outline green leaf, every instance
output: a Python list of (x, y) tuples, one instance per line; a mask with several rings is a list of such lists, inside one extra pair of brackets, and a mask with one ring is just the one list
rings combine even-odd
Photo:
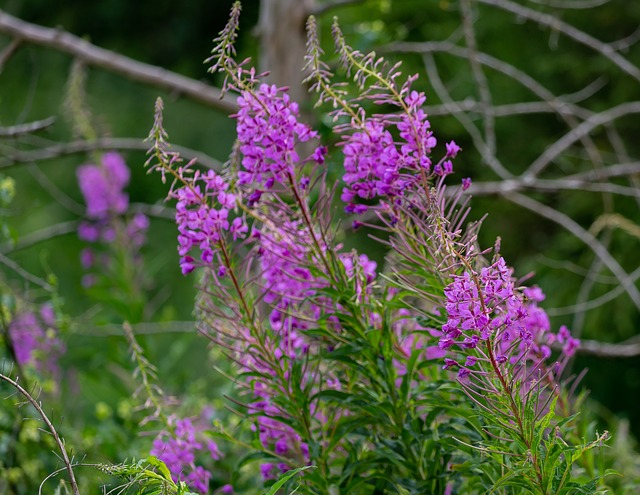
[(145, 459), (145, 462), (152, 466), (156, 468), (161, 475), (167, 480), (172, 481), (171, 474), (165, 463), (158, 458), (154, 456), (150, 456)]
[[(263, 495), (275, 495), (278, 490), (283, 487), (285, 483), (291, 479), (294, 476), (300, 472), (309, 469), (317, 467), (315, 466), (307, 466), (295, 469), (294, 469), (282, 474), (278, 480), (270, 487), (268, 491), (264, 492)], [(295, 493), (296, 489), (291, 493)]]

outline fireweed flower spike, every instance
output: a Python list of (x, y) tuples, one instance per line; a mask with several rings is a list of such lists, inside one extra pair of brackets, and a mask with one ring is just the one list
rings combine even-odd
[(174, 482), (185, 481), (190, 489), (202, 494), (209, 494), (209, 481), (213, 474), (201, 466), (196, 465), (196, 457), (208, 454), (213, 460), (221, 460), (221, 455), (216, 443), (211, 440), (205, 443), (197, 438), (198, 431), (189, 418), (180, 419), (169, 417), (169, 425), (170, 431), (161, 431), (153, 441), (153, 446), (150, 453), (164, 462), (171, 473)]
[(55, 314), (51, 304), (42, 304), (38, 311), (26, 311), (16, 314), (10, 322), (8, 328), (8, 332), (17, 361), (22, 366), (32, 366), (40, 372), (53, 378), (59, 379), (60, 370), (58, 365), (58, 361), (65, 351), (65, 346), (58, 336)]
[[(145, 236), (149, 226), (149, 219), (141, 212), (127, 218), (126, 214), (129, 207), (129, 197), (124, 191), (130, 180), (130, 171), (121, 155), (115, 152), (108, 152), (103, 155), (99, 165), (89, 164), (80, 166), (77, 170), (78, 183), (86, 205), (86, 220), (79, 225), (78, 232), (80, 239), (93, 244), (101, 243), (107, 246), (117, 245), (117, 249), (128, 252), (129, 256), (138, 258), (140, 249), (145, 241)], [(110, 255), (97, 252), (92, 248), (86, 247), (81, 254), (81, 263), (84, 269), (88, 271), (83, 278), (83, 286), (88, 287), (94, 285), (97, 277), (95, 272), (89, 271), (97, 266), (108, 265)], [(101, 263), (95, 263), (99, 258)]]

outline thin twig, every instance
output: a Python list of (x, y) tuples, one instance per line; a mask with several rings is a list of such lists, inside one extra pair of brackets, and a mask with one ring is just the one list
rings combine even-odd
[(360, 4), (365, 2), (367, 0), (330, 0), (315, 7), (309, 14), (317, 17), (328, 12), (337, 8), (347, 6)]
[(517, 191), (534, 190), (550, 192), (556, 192), (564, 190), (571, 190), (595, 192), (603, 192), (626, 196), (634, 197), (638, 194), (636, 188), (607, 182), (593, 182), (581, 179), (572, 179), (567, 177), (563, 179), (538, 179), (536, 178), (532, 180), (519, 178), (496, 181), (477, 182), (472, 184), (468, 192), (473, 195), (483, 195), (505, 194)]
[(66, 467), (72, 491), (74, 495), (81, 495), (74, 475), (72, 463), (67, 454), (65, 446), (56, 429), (42, 408), (41, 404), (31, 394), (15, 381), (2, 373), (0, 373), (0, 379), (8, 383), (18, 391), (36, 410), (50, 431), (61, 453), (63, 461)]
[(0, 253), (0, 262), (17, 273), (23, 278), (39, 286), (48, 291), (52, 291), (56, 289), (51, 285), (42, 279), (30, 273), (24, 269), (19, 265), (12, 260), (8, 258), (3, 254)]
[(11, 57), (22, 45), (22, 41), (18, 39), (13, 39), (9, 45), (0, 53), (0, 74), (1, 74), (6, 64)]
[[(455, 116), (472, 138), (473, 142), (483, 159), (500, 178), (505, 179), (513, 177), (513, 174), (507, 170), (488, 146), (485, 141), (479, 130), (465, 113), (460, 112), (456, 112)], [(432, 54), (426, 53), (423, 57), (426, 69), (429, 75), (432, 86), (441, 100), (450, 105), (455, 106), (454, 102), (446, 87), (439, 76), (439, 73)]]
[[(113, 138), (108, 137), (97, 139), (93, 141), (79, 140), (66, 143), (59, 143), (44, 148), (26, 151), (13, 150), (5, 150), (0, 160), (0, 169), (14, 166), (24, 163), (30, 163), (78, 153), (85, 153), (100, 150), (136, 150), (147, 151), (149, 147), (148, 143), (145, 143), (143, 138)], [(208, 168), (218, 170), (222, 167), (221, 162), (202, 152), (176, 145), (172, 145), (173, 150), (177, 152), (186, 160), (197, 159), (198, 163)]]
[[(514, 66), (483, 52), (477, 52), (474, 57), (479, 63), (491, 68), (513, 79), (531, 91), (552, 108), (566, 123), (572, 130), (580, 124), (576, 116), (591, 116), (590, 112), (562, 98), (558, 97), (528, 74)], [(436, 68), (432, 57), (427, 57), (427, 54), (432, 53), (442, 52), (462, 58), (469, 58), (470, 54), (468, 48), (458, 46), (450, 42), (407, 43), (396, 43), (388, 46), (387, 50), (402, 52), (415, 52), (422, 53), (428, 73)], [(596, 164), (602, 161), (598, 150), (588, 135), (584, 134), (580, 138), (592, 162)], [(478, 146), (477, 131), (468, 118), (457, 117), (459, 121), (464, 125), (466, 130), (470, 133), (477, 147)], [(499, 162), (495, 155), (483, 154), (483, 148), (478, 148), (485, 160), (494, 158), (495, 163), (487, 162), (501, 178), (507, 178), (511, 176), (510, 172), (500, 174), (495, 162)], [(440, 84), (440, 90), (435, 88), (441, 98), (446, 94), (443, 90), (444, 85)], [(451, 98), (449, 97), (442, 101), (451, 104)], [(435, 78), (432, 82), (439, 82)], [(437, 77), (437, 73), (431, 75)]]
[(591, 340), (583, 340), (576, 352), (580, 354), (598, 356), (596, 357), (617, 358), (625, 357), (626, 358), (640, 356), (640, 342), (637, 337), (636, 337), (620, 343), (608, 343)]
[(49, 128), (56, 122), (56, 118), (52, 116), (42, 120), (6, 127), (0, 127), (0, 137), (16, 137), (21, 135), (28, 134)]
[(598, 127), (630, 114), (640, 113), (640, 101), (627, 102), (611, 108), (607, 110), (593, 115), (583, 122), (578, 126), (570, 131), (545, 150), (530, 166), (522, 176), (524, 179), (533, 178), (541, 172), (555, 159), (564, 151), (577, 141), (578, 141)]
[(476, 0), (478, 2), (497, 7), (507, 11), (511, 12), (520, 17), (531, 20), (548, 27), (588, 47), (601, 54), (608, 59), (622, 70), (640, 82), (640, 69), (619, 53), (609, 44), (604, 43), (599, 40), (552, 15), (540, 12), (507, 0)]
[(468, 59), (474, 79), (480, 98), (483, 118), (484, 136), (484, 140), (490, 153), (495, 154), (496, 150), (495, 119), (493, 111), (494, 108), (488, 82), (482, 68), (482, 64), (477, 59), (478, 48), (475, 34), (474, 25), (475, 20), (473, 15), (470, 0), (461, 0), (460, 5), (462, 23), (465, 41), (468, 48)]
[(16, 244), (8, 243), (0, 245), (0, 254), (4, 254), (28, 248), (41, 242), (47, 241), (53, 238), (77, 232), (79, 221), (73, 220), (52, 225), (26, 235), (22, 236)]

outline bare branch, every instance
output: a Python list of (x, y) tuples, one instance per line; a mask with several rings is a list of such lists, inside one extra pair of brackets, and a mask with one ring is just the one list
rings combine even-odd
[[(90, 152), (98, 150), (138, 150), (147, 151), (149, 147), (148, 143), (145, 143), (143, 138), (99, 138), (93, 141), (80, 140), (67, 143), (60, 143), (41, 149), (27, 151), (11, 150), (4, 150), (3, 155), (0, 159), (0, 169), (14, 166), (24, 163), (30, 163), (55, 158), (66, 155)], [(202, 152), (180, 146), (173, 146), (173, 150), (177, 152), (186, 160), (197, 159), (198, 163), (208, 168), (219, 170), (222, 166), (219, 161)]]
[(590, 133), (594, 129), (605, 124), (624, 116), (636, 113), (640, 113), (640, 101), (634, 101), (621, 104), (599, 113), (593, 115), (583, 122), (577, 127), (566, 134), (547, 149), (533, 163), (521, 178), (528, 179), (533, 178), (542, 171), (557, 157), (574, 143)]
[(328, 12), (334, 9), (345, 6), (361, 4), (367, 0), (332, 0), (321, 4), (315, 7), (309, 14), (310, 15), (319, 16)]
[(580, 347), (576, 350), (580, 354), (609, 358), (626, 358), (640, 356), (640, 342), (637, 337), (636, 337), (620, 343), (608, 343), (590, 340), (582, 341)]
[(601, 54), (608, 59), (622, 70), (640, 82), (640, 69), (616, 51), (610, 44), (604, 43), (588, 34), (582, 31), (552, 15), (540, 12), (517, 4), (508, 0), (475, 0), (481, 3), (497, 7), (515, 14), (518, 16), (540, 23), (588, 47)]
[(12, 260), (8, 258), (3, 254), (0, 253), (0, 262), (17, 273), (23, 278), (39, 286), (48, 291), (53, 291), (55, 288), (47, 282), (23, 269), (23, 268)]
[(55, 201), (74, 214), (81, 216), (85, 214), (85, 205), (75, 201), (53, 183), (40, 169), (36, 164), (29, 164), (27, 167), (31, 175), (38, 183)]
[[(638, 194), (636, 188), (614, 184), (607, 182), (592, 182), (582, 179), (561, 178), (557, 179), (529, 179), (515, 178), (492, 182), (477, 182), (472, 184), (469, 193), (475, 195), (488, 195), (499, 194), (503, 195), (511, 192), (527, 190), (534, 190), (550, 192), (555, 192), (563, 190), (578, 190), (583, 191), (616, 194), (626, 196), (634, 197)], [(595, 175), (598, 171), (593, 171)]]
[(540, 5), (547, 6), (564, 9), (587, 9), (603, 5), (609, 2), (611, 0), (529, 0), (529, 1)]
[[(514, 66), (483, 52), (477, 52), (476, 57), (478, 62), (513, 79), (529, 90), (557, 112), (561, 116), (576, 114), (592, 114), (587, 110), (576, 106), (568, 102), (570, 98), (556, 96), (550, 91), (528, 74)], [(390, 51), (400, 53), (446, 53), (461, 58), (469, 58), (470, 55), (468, 49), (447, 41), (440, 42), (409, 42), (393, 43), (385, 47), (385, 51)]]
[(478, 49), (475, 33), (474, 26), (475, 21), (472, 10), (470, 0), (461, 0), (460, 6), (464, 36), (468, 49), (468, 58), (473, 76), (480, 96), (482, 112), (484, 123), (484, 139), (489, 152), (495, 155), (496, 149), (495, 120), (493, 103), (487, 79), (483, 71), (482, 66), (477, 57)]
[(47, 128), (55, 124), (56, 118), (52, 116), (42, 120), (8, 127), (0, 127), (0, 137), (16, 137), (25, 134), (30, 134)]
[(640, 175), (640, 162), (635, 162), (623, 163), (610, 165), (603, 170), (592, 170), (567, 176), (566, 180), (584, 180), (586, 181), (603, 179), (607, 177), (613, 178), (614, 177)]
[(226, 99), (222, 101), (220, 90), (207, 84), (159, 67), (144, 63), (96, 46), (72, 34), (59, 29), (53, 29), (40, 26), (23, 21), (0, 10), (0, 32), (13, 37), (19, 40), (40, 45), (67, 53), (90, 65), (100, 67), (120, 74), (130, 79), (153, 85), (171, 91), (183, 94), (194, 100), (227, 113), (233, 113), (237, 111), (238, 107), (235, 99), (229, 94)]
[(14, 244), (9, 243), (0, 245), (0, 254), (4, 254), (27, 248), (39, 243), (61, 236), (70, 234), (76, 232), (79, 224), (79, 222), (74, 220), (55, 224), (37, 231), (22, 236), (18, 242)]
[(578, 238), (598, 256), (611, 272), (618, 278), (619, 282), (635, 305), (640, 310), (640, 292), (636, 286), (631, 276), (627, 274), (617, 261), (598, 239), (565, 214), (541, 203), (533, 199), (519, 193), (510, 193), (503, 196), (507, 199), (559, 224)]
[[(589, 115), (588, 111), (567, 102), (555, 95), (532, 77), (514, 66), (485, 53), (477, 52), (475, 56), (478, 62), (507, 76), (518, 82), (531, 91), (554, 109), (570, 128), (578, 127), (579, 122), (576, 118), (576, 114)], [(435, 69), (435, 63), (425, 55), (434, 52), (442, 52), (463, 58), (469, 58), (468, 49), (455, 44), (448, 42), (403, 43), (390, 44), (386, 49), (401, 52), (417, 52), (422, 53), (426, 64), (430, 62), (429, 69)], [(602, 160), (597, 148), (588, 135), (582, 135), (581, 140), (593, 164), (600, 164)], [(500, 177), (507, 178), (513, 176), (509, 172), (500, 174), (496, 163), (488, 162)], [(484, 154), (481, 148), (479, 150), (485, 160), (493, 157)], [(473, 132), (469, 125), (465, 125), (459, 118), (468, 132)], [(476, 136), (473, 143), (478, 145)], [(444, 102), (450, 103), (450, 98)], [(438, 92), (442, 96), (443, 90)], [(497, 161), (494, 154), (493, 158)]]
[(11, 57), (22, 45), (22, 41), (18, 39), (13, 39), (9, 45), (0, 53), (0, 74), (1, 74), (6, 64)]
[[(508, 171), (495, 155), (485, 142), (479, 130), (464, 112), (456, 111), (452, 112), (471, 137), (475, 146), (483, 159), (500, 178), (505, 179), (513, 177), (512, 173)], [(455, 107), (455, 104), (440, 77), (432, 54), (426, 53), (423, 58), (427, 72), (430, 76), (430, 81), (439, 98), (448, 105)]]
[[(591, 300), (578, 303), (570, 306), (554, 308), (545, 308), (545, 311), (551, 316), (560, 316), (569, 315), (594, 309), (599, 307), (613, 300), (624, 293), (624, 287), (618, 284), (615, 288), (600, 296)], [(635, 282), (640, 278), (640, 267), (630, 274), (630, 279)]]

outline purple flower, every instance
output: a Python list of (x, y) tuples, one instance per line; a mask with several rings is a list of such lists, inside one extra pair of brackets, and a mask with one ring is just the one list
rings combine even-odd
[(22, 366), (32, 366), (42, 373), (46, 373), (56, 377), (59, 373), (58, 360), (65, 351), (65, 346), (59, 338), (55, 326), (55, 315), (50, 304), (43, 304), (40, 309), (39, 315), (33, 312), (25, 312), (15, 315), (9, 324), (8, 330), (11, 341), (18, 363)]
[(78, 168), (77, 173), (78, 182), (87, 207), (87, 217), (94, 219), (105, 219), (112, 215), (125, 213), (128, 207), (128, 196), (122, 191), (129, 181), (130, 176), (128, 168), (118, 153), (111, 152), (104, 154), (101, 165), (85, 165)]
[(274, 468), (275, 466), (271, 463), (262, 463), (260, 466), (260, 471), (262, 476), (264, 480), (274, 479), (276, 477), (274, 473), (273, 474)]
[(99, 240), (100, 236), (100, 232), (99, 228), (95, 225), (84, 222), (81, 222), (78, 228), (78, 235), (80, 239), (89, 242), (95, 242)]
[(80, 256), (81, 264), (84, 269), (89, 269), (94, 263), (94, 255), (93, 251), (89, 248), (84, 248), (81, 252)]
[(229, 192), (229, 187), (225, 180), (210, 169), (205, 175), (200, 175), (197, 171), (194, 177), (188, 180), (188, 184), (171, 192), (171, 196), (177, 200), (175, 217), (178, 228), (178, 252), (181, 258), (180, 263), (182, 273), (186, 275), (195, 269), (197, 264), (189, 254), (192, 249), (196, 248), (200, 250), (200, 256), (201, 264), (210, 266), (214, 264), (224, 265), (219, 256), (220, 245), (226, 232), (230, 232), (235, 240), (249, 232), (243, 217), (237, 217), (230, 224), (229, 219), (229, 211), (235, 206), (236, 198), (235, 194)]
[[(350, 213), (363, 213), (368, 207), (357, 203), (358, 200), (384, 199), (388, 198), (396, 201), (404, 195), (406, 191), (425, 179), (431, 178), (435, 175), (445, 176), (453, 172), (453, 166), (450, 160), (443, 160), (432, 168), (431, 153), (437, 142), (430, 128), (430, 124), (424, 111), (420, 108), (426, 100), (424, 93), (410, 90), (407, 84), (403, 111), (399, 117), (389, 116), (377, 116), (366, 118), (355, 132), (343, 135), (344, 172), (343, 179), (346, 185), (340, 198), (347, 204), (345, 210)], [(445, 158), (453, 158), (460, 148), (452, 141), (447, 146), (447, 154)], [(399, 133), (400, 141), (395, 140), (390, 129), (394, 126)], [(400, 106), (398, 102), (388, 101)]]
[[(298, 121), (299, 115), (298, 105), (290, 100), (289, 95), (275, 86), (263, 84), (255, 92), (243, 91), (238, 100), (240, 109), (234, 117), (238, 120), (236, 127), (242, 158), (241, 164), (244, 170), (238, 173), (240, 184), (262, 184), (266, 189), (270, 189), (274, 182), (282, 183), (294, 175), (295, 167), (301, 162), (296, 150), (296, 145), (316, 137), (317, 133)], [(319, 149), (311, 156), (318, 163), (323, 162), (326, 151)]]
[(449, 158), (455, 158), (457, 154), (457, 153), (461, 151), (461, 148), (453, 141), (450, 142), (445, 144), (446, 148), (446, 156)]
[(197, 455), (205, 452), (205, 447), (214, 460), (219, 460), (221, 455), (217, 445), (212, 440), (208, 441), (206, 447), (196, 439), (197, 431), (190, 419), (178, 419), (171, 417), (169, 421), (173, 431), (172, 433), (165, 431), (161, 432), (153, 441), (153, 446), (150, 453), (164, 462), (171, 473), (174, 482), (184, 481), (194, 490), (203, 494), (208, 492), (209, 484), (212, 474), (201, 466), (195, 464)]

